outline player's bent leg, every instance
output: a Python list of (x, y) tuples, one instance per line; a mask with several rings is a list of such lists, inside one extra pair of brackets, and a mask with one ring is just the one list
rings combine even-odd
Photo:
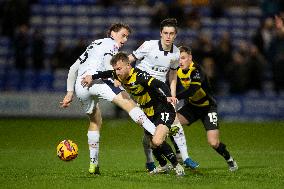
[(88, 140), (90, 155), (90, 160), (89, 173), (94, 174), (100, 174), (99, 169), (98, 159), (99, 153), (99, 144), (100, 132), (99, 132), (101, 127), (102, 121), (101, 113), (99, 107), (97, 103), (96, 106), (91, 114), (88, 114), (90, 122), (90, 123), (87, 136), (88, 136)]
[(121, 92), (114, 97), (112, 102), (122, 108), (124, 111), (129, 112), (134, 108), (137, 107), (136, 103), (132, 100), (131, 99), (128, 94), (124, 91)]
[(154, 146), (155, 147), (159, 146), (164, 142), (169, 131), (168, 127), (164, 125), (161, 124), (157, 126), (156, 129), (156, 130), (152, 139), (152, 143)]
[(78, 80), (77, 81), (75, 87), (76, 94), (78, 98), (79, 98), (83, 109), (88, 116), (90, 122), (87, 135), (88, 137), (89, 152), (90, 158), (90, 163), (89, 172), (92, 173), (99, 174), (98, 160), (99, 146), (99, 141), (100, 135), (99, 131), (101, 127), (102, 122), (101, 113), (98, 104), (98, 99), (93, 97), (96, 97), (97, 91), (93, 91), (89, 90), (86, 88), (82, 87), (82, 86)]
[(176, 156), (171, 147), (165, 140), (167, 135), (169, 132), (169, 130), (167, 126), (162, 124), (159, 124), (156, 129), (155, 134), (152, 139), (153, 148), (154, 148), (159, 151), (170, 161), (174, 168), (176, 172), (177, 176), (182, 176), (185, 174), (184, 171), (183, 167), (177, 162)]
[(176, 114), (180, 124), (182, 125), (186, 125), (190, 123), (189, 122), (184, 116), (179, 113)]
[(220, 154), (226, 161), (228, 165), (229, 170), (232, 171), (236, 171), (238, 168), (237, 162), (234, 159), (230, 154), (226, 147), (226, 145), (219, 141), (219, 130), (217, 129), (213, 130), (208, 130), (207, 133), (208, 142), (211, 147), (216, 150), (216, 152)]
[(129, 96), (125, 91), (123, 91), (117, 95), (113, 98), (112, 102), (120, 107), (124, 110), (128, 112), (130, 117), (134, 120), (133, 121), (143, 126), (143, 128), (153, 135), (155, 131), (156, 128), (154, 124), (149, 120), (145, 114), (136, 104)]
[(216, 149), (219, 145), (220, 141), (219, 140), (219, 130), (217, 129), (213, 130), (208, 130), (207, 133), (207, 139), (208, 143), (212, 148)]

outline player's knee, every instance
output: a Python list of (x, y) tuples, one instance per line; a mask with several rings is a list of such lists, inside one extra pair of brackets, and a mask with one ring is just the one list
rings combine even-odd
[(218, 148), (219, 145), (219, 141), (217, 140), (208, 140), (208, 144), (213, 148), (215, 149)]
[(153, 138), (152, 140), (152, 144), (156, 147), (161, 145), (163, 142), (163, 140), (159, 138)]

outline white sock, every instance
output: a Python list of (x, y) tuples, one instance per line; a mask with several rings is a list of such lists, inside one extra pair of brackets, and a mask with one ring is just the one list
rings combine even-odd
[(95, 164), (97, 165), (98, 163), (99, 146), (99, 141), (100, 135), (99, 131), (88, 131), (87, 137), (88, 135), (88, 140), (90, 155), (90, 161)]
[(149, 120), (145, 114), (140, 108), (136, 107), (132, 109), (129, 113), (129, 115), (136, 123), (141, 124), (142, 124), (143, 128), (147, 130), (147, 131), (153, 135), (154, 135), (155, 129), (156, 131), (156, 126)]
[(149, 136), (145, 134), (144, 135), (142, 141), (145, 155), (146, 157), (146, 161), (147, 163), (152, 162), (154, 162), (154, 160), (151, 147), (150, 146), (150, 136)]
[(177, 134), (173, 136), (174, 139), (180, 151), (180, 153), (182, 157), (183, 161), (184, 161), (189, 157), (187, 148), (186, 139), (185, 137), (183, 128), (181, 124), (179, 123), (177, 124), (175, 124), (170, 127), (179, 127), (179, 130)]

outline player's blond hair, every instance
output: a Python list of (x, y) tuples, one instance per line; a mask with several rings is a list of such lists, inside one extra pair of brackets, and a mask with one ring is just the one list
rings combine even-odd
[(110, 62), (110, 63), (112, 66), (116, 64), (117, 64), (117, 62), (121, 60), (123, 62), (127, 64), (130, 63), (129, 60), (128, 56), (127, 54), (123, 52), (120, 52), (118, 53), (112, 57), (111, 61)]

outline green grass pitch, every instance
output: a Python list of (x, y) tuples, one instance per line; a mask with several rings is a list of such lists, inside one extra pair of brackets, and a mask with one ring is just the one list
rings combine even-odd
[[(226, 163), (215, 151), (208, 147), (205, 133), (203, 128), (199, 122), (189, 127), (184, 127), (191, 155), (193, 159), (199, 162), (200, 166), (197, 171), (186, 170), (186, 176), (182, 178), (176, 177), (174, 173), (151, 176), (146, 173), (144, 167), (145, 159), (141, 143), (142, 129), (129, 120), (104, 120), (100, 145), (100, 162), (101, 176), (88, 174), (89, 155), (88, 157), (87, 135), (86, 137), (88, 123), (87, 119), (59, 119), (55, 120), (49, 119), (0, 119), (0, 188), (34, 188), (38, 189), (47, 188), (92, 188), (96, 189), (100, 188), (145, 189), (149, 188), (156, 189), (188, 188), (193, 189), (200, 188), (204, 189), (253, 188), (265, 188), (269, 189), (284, 188), (284, 122), (242, 123), (235, 123), (221, 122), (221, 138), (237, 161), (240, 169), (233, 173), (228, 171)], [(70, 162), (62, 162), (56, 155), (56, 146), (62, 139), (70, 139), (77, 143), (79, 150), (78, 158)]]

